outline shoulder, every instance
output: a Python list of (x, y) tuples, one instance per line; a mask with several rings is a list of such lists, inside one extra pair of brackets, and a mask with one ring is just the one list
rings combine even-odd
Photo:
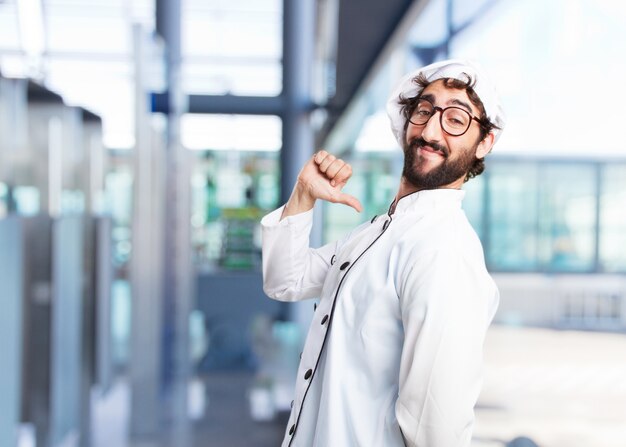
[(408, 225), (402, 231), (395, 244), (398, 252), (404, 254), (406, 264), (423, 257), (436, 255), (467, 258), (473, 261), (484, 261), (482, 245), (475, 231), (467, 219), (463, 211), (461, 209), (426, 217), (419, 221)]
[(395, 249), (395, 259), (397, 267), (396, 280), (398, 285), (405, 284), (408, 280), (418, 284), (424, 281), (445, 281), (456, 280), (462, 277), (488, 278), (481, 242), (462, 211), (458, 211), (415, 226), (398, 240)]

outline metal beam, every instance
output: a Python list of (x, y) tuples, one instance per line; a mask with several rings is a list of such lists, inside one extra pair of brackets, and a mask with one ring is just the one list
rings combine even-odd
[[(189, 95), (186, 113), (203, 114), (234, 114), (257, 115), (281, 115), (284, 108), (284, 100), (282, 96), (266, 97), (223, 95)], [(156, 93), (151, 95), (152, 105), (152, 111), (156, 112), (169, 114), (168, 93)]]

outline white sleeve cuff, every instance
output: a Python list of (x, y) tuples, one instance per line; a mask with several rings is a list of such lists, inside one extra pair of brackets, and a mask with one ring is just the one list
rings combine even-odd
[(295, 226), (298, 227), (307, 227), (312, 223), (313, 215), (313, 209), (295, 215), (289, 216), (281, 220), (285, 205), (284, 205), (279, 208), (264, 216), (261, 221), (261, 226), (265, 229), (271, 229), (275, 227)]

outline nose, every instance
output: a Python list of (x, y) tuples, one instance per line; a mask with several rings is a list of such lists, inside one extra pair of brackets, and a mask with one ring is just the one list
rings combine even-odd
[(443, 131), (441, 127), (440, 116), (441, 110), (435, 110), (433, 114), (425, 125), (422, 131), (422, 138), (427, 141), (434, 142), (438, 142), (442, 139)]

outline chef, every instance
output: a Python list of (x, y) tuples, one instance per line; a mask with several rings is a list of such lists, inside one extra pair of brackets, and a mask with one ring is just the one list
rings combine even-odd
[(463, 183), (484, 171), (484, 157), (489, 153), (504, 126), (504, 117), (493, 85), (476, 63), (462, 60), (448, 60), (423, 67), (402, 79), (386, 104), (392, 131), (404, 153), (404, 164), (398, 191), (387, 213), (368, 220), (340, 240), (316, 249), (308, 247), (314, 203), (319, 199), (363, 209), (358, 199), (341, 191), (353, 173), (349, 164), (325, 151), (318, 152), (303, 166), (288, 202), (262, 219), (264, 291), (273, 299), (291, 301), (319, 298), (299, 365), (294, 400), (282, 447), (393, 447), (397, 446), (448, 447), (470, 446), (474, 419), (474, 407), (481, 389), (483, 340), (500, 300), (496, 286), (486, 270), (481, 243), (462, 210)]

